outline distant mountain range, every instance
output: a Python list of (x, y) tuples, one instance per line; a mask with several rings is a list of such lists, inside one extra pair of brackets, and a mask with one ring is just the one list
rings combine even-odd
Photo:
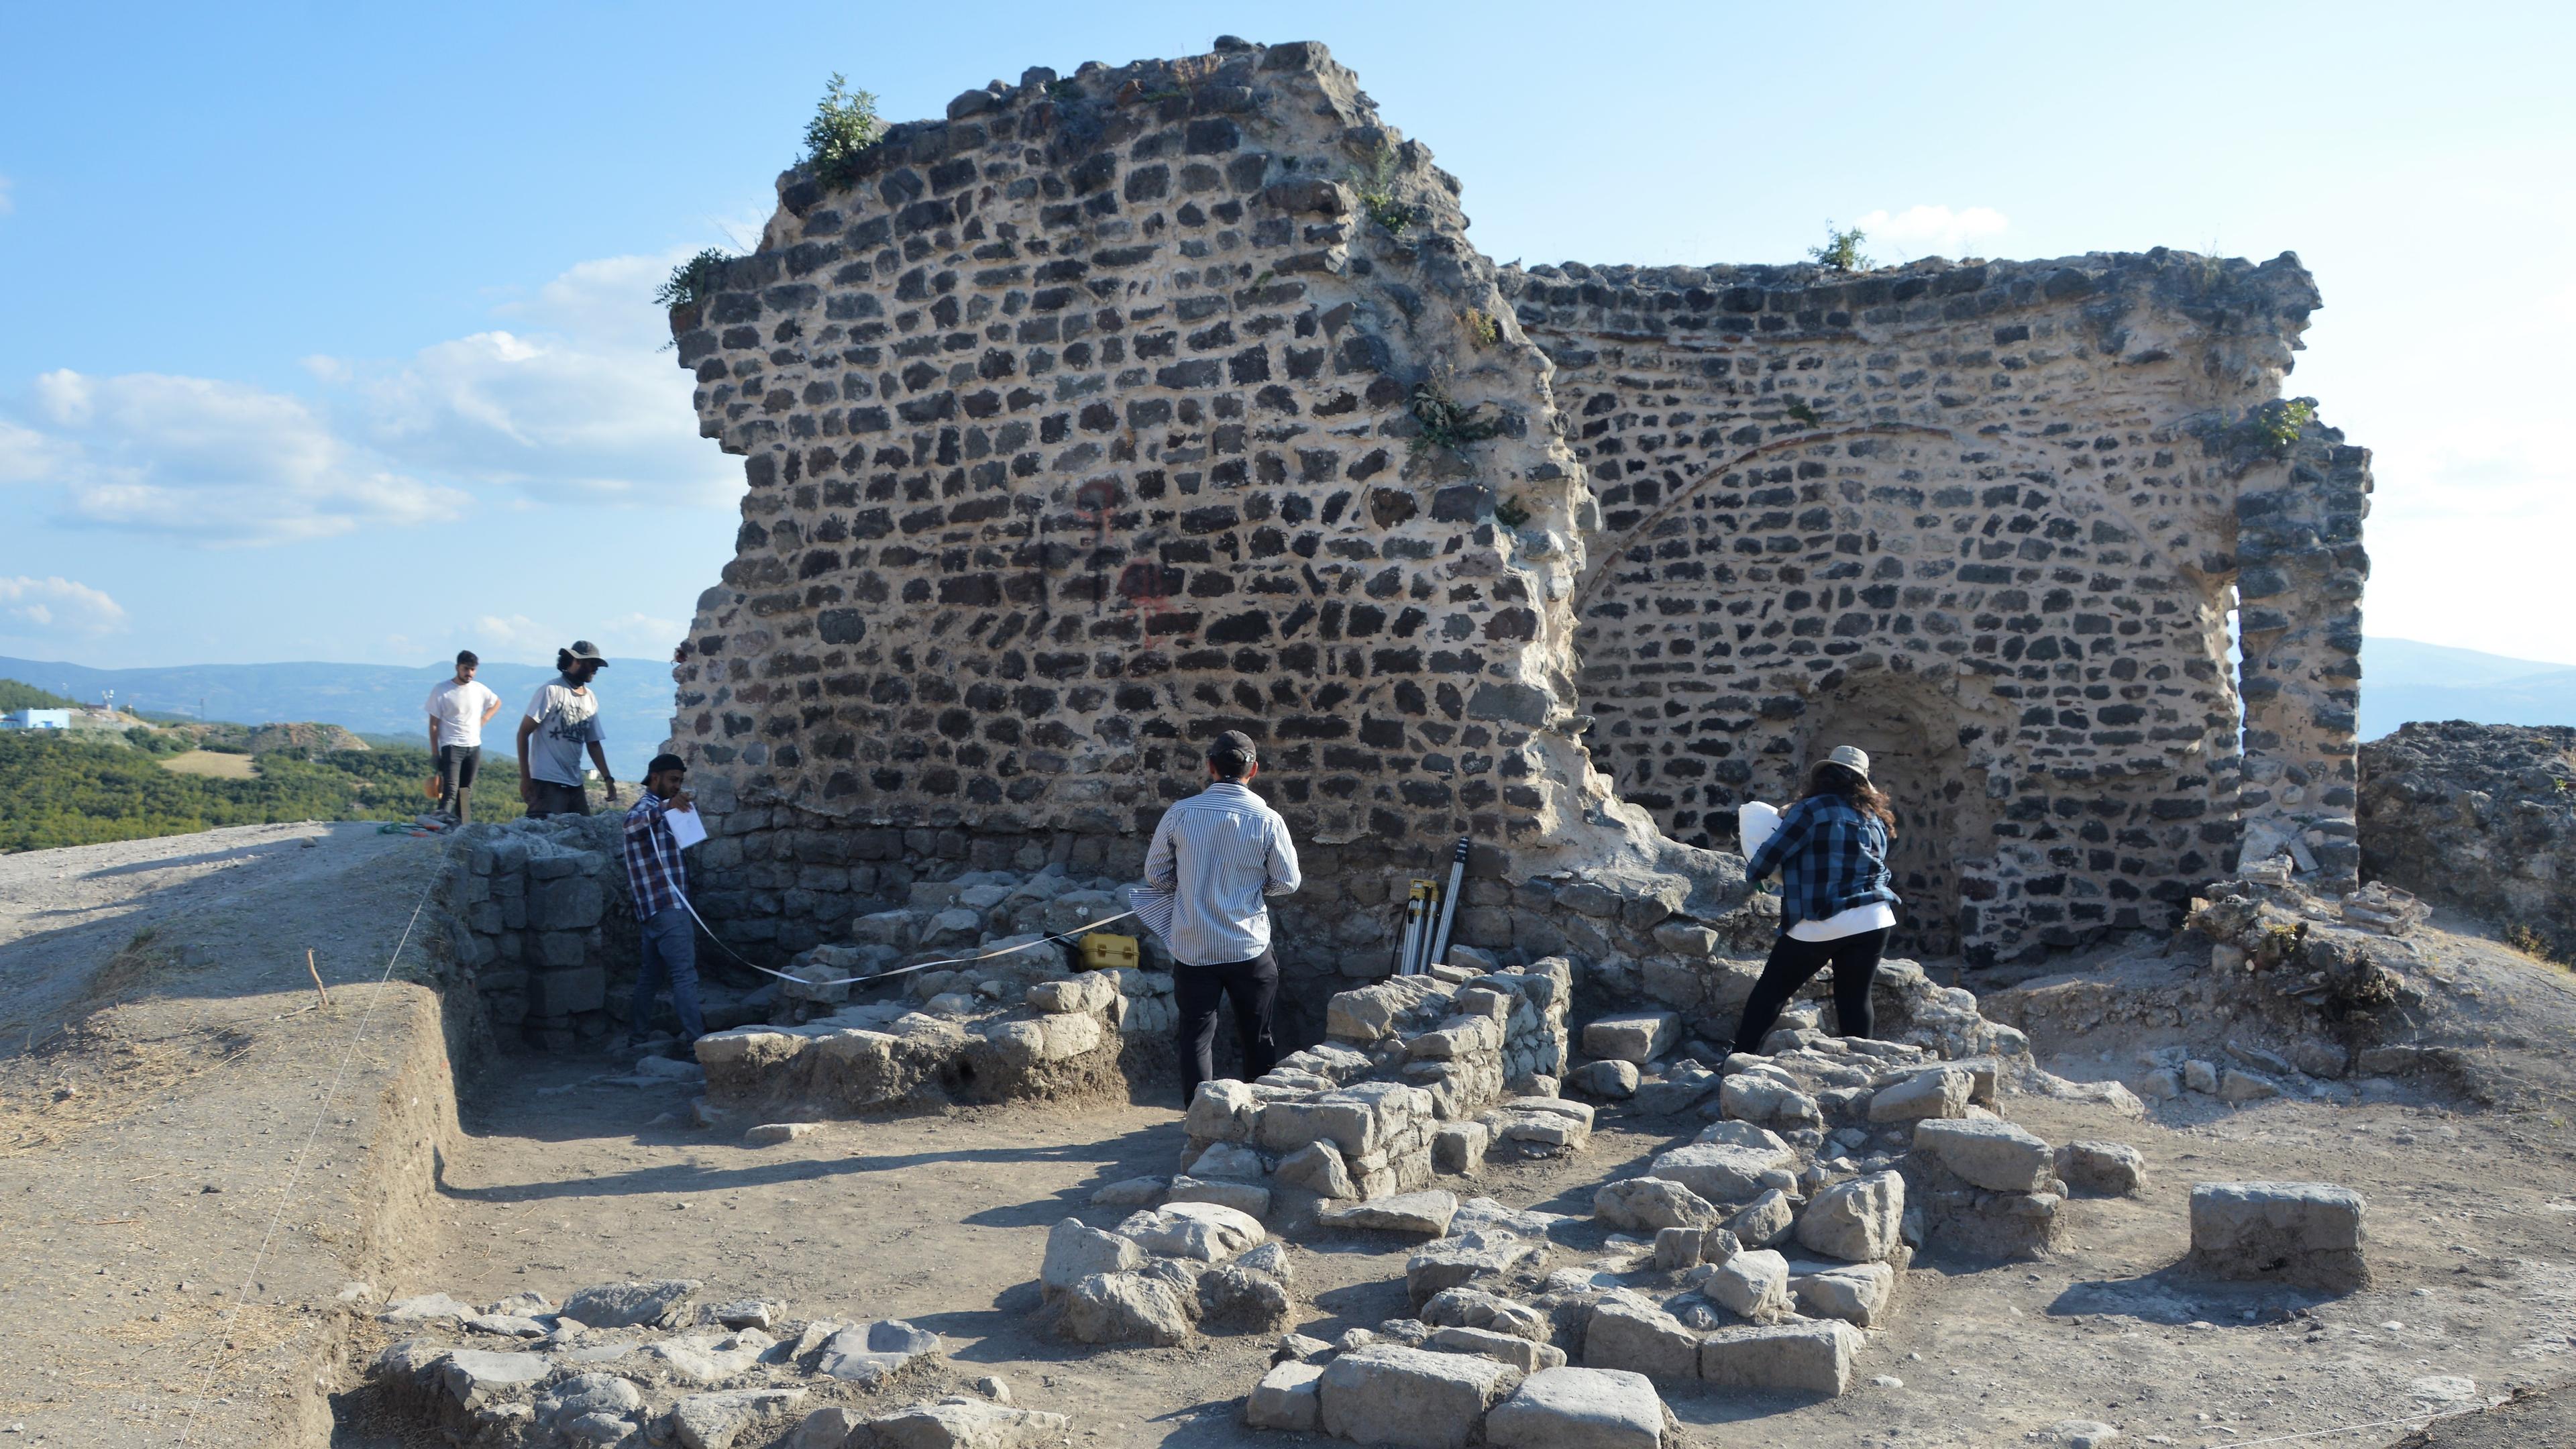
[[(319, 663), (204, 665), (112, 670), (0, 656), (0, 676), (95, 704), (110, 689), (119, 708), (249, 724), (308, 721), (337, 725), (363, 734), (395, 736), (427, 746), (424, 706), (430, 687), (453, 674), (452, 664), (409, 666)], [(669, 661), (613, 658), (592, 686), (600, 695), (609, 759), (620, 780), (639, 780), (643, 766), (669, 736), (674, 692)], [(487, 769), (510, 753), (515, 721), (536, 689), (556, 673), (541, 666), (486, 661), (477, 677), (503, 699), (503, 709), (486, 736)]]
[(2377, 738), (2405, 722), (2458, 719), (2481, 723), (2529, 725), (2576, 725), (2576, 667), (2513, 658), (2395, 638), (2365, 638), (2359, 722), (2363, 738)]
[[(362, 733), (425, 739), (422, 705), (431, 686), (451, 673), (446, 665), (403, 666), (317, 663), (212, 665), (106, 670), (72, 664), (0, 657), (0, 676), (93, 703), (111, 688), (120, 707), (251, 724), (298, 720), (334, 724)], [(2364, 738), (2375, 738), (2408, 721), (2462, 719), (2485, 723), (2576, 725), (2576, 668), (2394, 638), (2366, 639), (2360, 724)], [(599, 679), (611, 761), (621, 779), (632, 780), (669, 733), (673, 691), (667, 662), (619, 658)], [(479, 678), (503, 697), (505, 708), (495, 730), (517, 715), (529, 697), (554, 671), (538, 666), (494, 662), (483, 665)], [(506, 750), (508, 735), (492, 741)]]

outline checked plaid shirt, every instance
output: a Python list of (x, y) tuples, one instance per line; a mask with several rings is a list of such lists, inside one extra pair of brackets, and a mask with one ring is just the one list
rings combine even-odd
[(1777, 830), (1755, 853), (1748, 865), (1748, 879), (1757, 882), (1778, 869), (1782, 879), (1781, 923), (1784, 930), (1809, 920), (1824, 920), (1848, 909), (1876, 902), (1898, 903), (1886, 862), (1890, 836), (1884, 823), (1836, 795), (1819, 795), (1800, 800), (1783, 813)]
[(680, 850), (665, 819), (665, 802), (648, 790), (640, 790), (638, 800), (625, 815), (623, 829), (623, 860), (637, 919), (648, 920), (659, 911), (681, 904), (687, 881)]

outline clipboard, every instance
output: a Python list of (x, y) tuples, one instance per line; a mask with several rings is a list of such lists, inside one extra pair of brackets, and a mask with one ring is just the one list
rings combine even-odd
[(685, 849), (706, 839), (707, 833), (700, 815), (694, 808), (665, 810), (663, 817), (670, 830), (677, 848)]

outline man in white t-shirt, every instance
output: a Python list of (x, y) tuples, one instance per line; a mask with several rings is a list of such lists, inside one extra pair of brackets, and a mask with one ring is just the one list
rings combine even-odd
[(558, 678), (540, 687), (530, 701), (517, 733), (521, 794), (531, 817), (590, 814), (584, 789), (582, 758), (585, 746), (613, 803), (617, 789), (605, 754), (598, 699), (588, 683), (607, 662), (591, 642), (582, 639), (557, 653)]
[(462, 825), (470, 819), (470, 792), (479, 770), (483, 728), (502, 707), (498, 695), (475, 680), (480, 660), (470, 649), (456, 655), (454, 678), (436, 685), (427, 697), (426, 709), (431, 750), (439, 771), (441, 812)]

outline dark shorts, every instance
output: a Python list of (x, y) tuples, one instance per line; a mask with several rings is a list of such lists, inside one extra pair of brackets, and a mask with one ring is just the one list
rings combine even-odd
[(541, 780), (532, 781), (527, 813), (532, 819), (560, 815), (588, 816), (591, 812), (584, 789)]

